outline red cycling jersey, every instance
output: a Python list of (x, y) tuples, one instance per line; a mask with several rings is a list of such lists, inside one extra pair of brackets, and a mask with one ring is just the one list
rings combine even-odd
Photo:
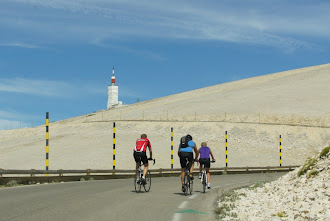
[(139, 152), (146, 152), (146, 148), (148, 147), (151, 148), (151, 144), (149, 140), (146, 138), (140, 138), (142, 139), (138, 139), (136, 142), (136, 147), (135, 145), (134, 151)]

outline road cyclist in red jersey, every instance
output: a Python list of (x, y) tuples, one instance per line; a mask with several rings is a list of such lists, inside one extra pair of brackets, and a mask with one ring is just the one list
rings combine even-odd
[(140, 139), (137, 139), (136, 144), (135, 148), (134, 146), (134, 151), (133, 155), (136, 163), (136, 172), (140, 166), (140, 165), (141, 160), (144, 166), (144, 167), (142, 179), (141, 181), (139, 177), (137, 179), (137, 183), (143, 182), (141, 183), (145, 184), (146, 182), (145, 177), (149, 167), (148, 160), (146, 153), (147, 148), (149, 151), (150, 158), (148, 159), (152, 159), (152, 149), (151, 144), (146, 134), (142, 134)]

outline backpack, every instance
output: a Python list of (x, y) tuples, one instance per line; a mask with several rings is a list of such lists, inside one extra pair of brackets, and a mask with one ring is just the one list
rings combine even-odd
[(181, 148), (185, 148), (188, 147), (188, 141), (189, 141), (187, 137), (185, 136), (183, 136), (180, 141), (180, 146)]

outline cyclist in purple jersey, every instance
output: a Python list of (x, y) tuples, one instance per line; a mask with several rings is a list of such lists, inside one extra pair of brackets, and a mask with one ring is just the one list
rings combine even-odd
[(214, 156), (210, 148), (208, 147), (206, 142), (202, 142), (201, 144), (201, 148), (197, 151), (196, 158), (197, 159), (200, 154), (199, 163), (200, 163), (199, 174), (199, 178), (201, 178), (202, 166), (203, 165), (205, 165), (205, 167), (207, 175), (208, 184), (207, 185), (209, 189), (211, 187), (210, 180), (210, 175), (209, 171), (210, 167), (210, 154), (212, 158), (212, 161), (215, 161)]

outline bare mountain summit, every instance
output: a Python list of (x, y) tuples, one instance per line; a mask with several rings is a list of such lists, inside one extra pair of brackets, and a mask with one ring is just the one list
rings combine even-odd
[[(279, 136), (282, 135), (282, 165), (299, 165), (303, 163), (306, 157), (318, 152), (320, 148), (330, 143), (330, 64), (322, 65), (261, 76), (213, 86), (164, 97), (118, 108), (102, 111), (57, 122), (50, 123), (50, 134), (49, 169), (112, 169), (113, 122), (116, 122), (116, 169), (134, 168), (132, 152), (136, 140), (142, 133), (146, 133), (151, 142), (157, 163), (153, 168), (171, 168), (171, 126), (174, 131), (174, 167), (179, 168), (179, 160), (176, 153), (180, 137), (188, 133), (192, 135), (198, 146), (202, 141), (206, 141), (216, 156), (217, 161), (213, 167), (225, 167), (225, 130), (228, 134), (228, 166), (279, 166)], [(0, 131), (0, 168), (7, 169), (45, 169), (45, 125), (34, 128)]]

